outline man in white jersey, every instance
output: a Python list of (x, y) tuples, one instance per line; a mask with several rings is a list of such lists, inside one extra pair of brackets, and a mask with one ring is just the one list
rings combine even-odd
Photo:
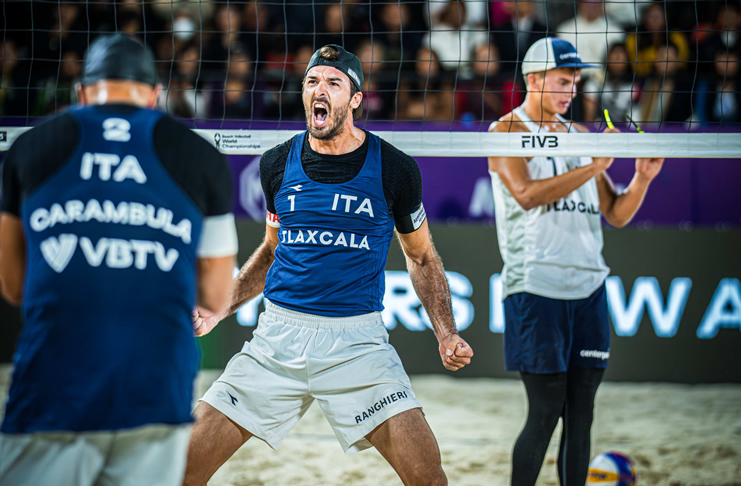
[[(553, 431), (561, 416), (564, 425), (558, 463), (561, 485), (585, 485), (588, 465), (594, 397), (607, 364), (610, 333), (604, 282), (609, 272), (602, 256), (601, 215), (615, 227), (624, 227), (639, 209), (650, 183), (660, 171), (664, 159), (637, 159), (635, 176), (625, 191), (618, 193), (606, 171), (614, 158), (566, 157), (490, 157), (489, 164), (495, 202), (498, 239), (504, 264), (505, 348), (506, 369), (520, 372), (527, 392), (529, 407), (526, 424), (515, 444), (513, 454), (512, 485), (531, 486), (535, 484)], [(491, 125), (489, 132), (587, 132), (586, 128), (563, 119), (575, 95), (581, 68), (595, 67), (582, 63), (573, 45), (561, 39), (545, 38), (534, 43), (527, 52), (521, 68), (529, 91), (523, 105)]]

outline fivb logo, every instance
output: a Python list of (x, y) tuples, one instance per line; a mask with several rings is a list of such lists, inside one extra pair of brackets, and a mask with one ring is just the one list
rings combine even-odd
[(132, 267), (141, 270), (147, 269), (150, 254), (154, 256), (155, 263), (162, 272), (170, 272), (179, 257), (179, 252), (175, 249), (166, 250), (161, 242), (141, 240), (126, 240), (111, 238), (100, 238), (95, 245), (87, 236), (79, 238), (73, 234), (62, 234), (58, 237), (49, 237), (41, 243), (40, 248), (42, 255), (49, 266), (57, 273), (61, 273), (66, 269), (79, 246), (88, 264), (93, 267), (98, 267), (105, 263), (106, 267), (114, 269), (124, 269)]
[(557, 148), (559, 145), (558, 136), (554, 135), (548, 135), (544, 136), (536, 135), (523, 135), (521, 139), (521, 148)]

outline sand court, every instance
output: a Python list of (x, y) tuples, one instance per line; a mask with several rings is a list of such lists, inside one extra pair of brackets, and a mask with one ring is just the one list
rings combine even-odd
[[(609, 450), (623, 451), (635, 460), (640, 474), (639, 484), (649, 486), (741, 486), (741, 385), (694, 385), (615, 383), (606, 382), (600, 388), (596, 399), (595, 422), (592, 433), (592, 455)], [(526, 407), (524, 388), (518, 380), (456, 379), (446, 376), (426, 375), (412, 377), (412, 384), (440, 445), (444, 468), (452, 486), (509, 486), (511, 448), (524, 422)], [(253, 438), (225, 464), (209, 484), (213, 486), (402, 486), (393, 470), (374, 449), (351, 455), (343, 453), (318, 406), (313, 405), (277, 451)], [(538, 484), (544, 486), (557, 485), (556, 460), (560, 433), (557, 429), (551, 442)], [(200, 373), (197, 385), (197, 396), (202, 395), (220, 371), (208, 370)], [(4, 403), (9, 383), (10, 368), (5, 366), (0, 369), (0, 398)]]

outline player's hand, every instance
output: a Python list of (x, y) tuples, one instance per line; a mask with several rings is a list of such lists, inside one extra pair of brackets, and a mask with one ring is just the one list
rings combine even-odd
[(218, 324), (220, 320), (218, 316), (210, 311), (198, 306), (192, 312), (193, 321), (194, 335), (198, 337), (206, 335)]
[(450, 370), (455, 371), (470, 363), (473, 355), (473, 350), (456, 332), (445, 337), (440, 341), (439, 350), (444, 367)]
[[(592, 159), (594, 165), (599, 168), (600, 172), (602, 172), (609, 168), (612, 164), (615, 158), (605, 157), (596, 157)], [(615, 128), (606, 128), (602, 133), (621, 133), (619, 129)]]
[(612, 157), (593, 157), (593, 163), (602, 173), (606, 170), (613, 164), (614, 158)]
[(665, 158), (636, 158), (636, 173), (650, 181), (654, 179), (660, 172)]

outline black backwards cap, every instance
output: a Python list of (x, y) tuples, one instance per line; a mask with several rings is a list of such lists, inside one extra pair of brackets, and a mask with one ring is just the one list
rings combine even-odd
[(81, 84), (88, 85), (106, 79), (135, 81), (154, 86), (157, 82), (156, 69), (153, 55), (150, 49), (140, 42), (128, 36), (120, 34), (102, 36), (95, 40), (89, 47), (86, 53)]
[[(364, 82), (364, 78), (361, 64), (358, 57), (344, 49), (343, 47), (335, 44), (330, 44), (317, 50), (312, 57), (305, 72), (305, 75), (312, 68), (318, 65), (330, 66), (336, 68), (345, 73), (358, 90), (362, 92), (362, 87)], [(339, 53), (338, 57), (334, 60), (326, 59), (321, 56), (321, 51), (326, 47), (335, 48)]]

